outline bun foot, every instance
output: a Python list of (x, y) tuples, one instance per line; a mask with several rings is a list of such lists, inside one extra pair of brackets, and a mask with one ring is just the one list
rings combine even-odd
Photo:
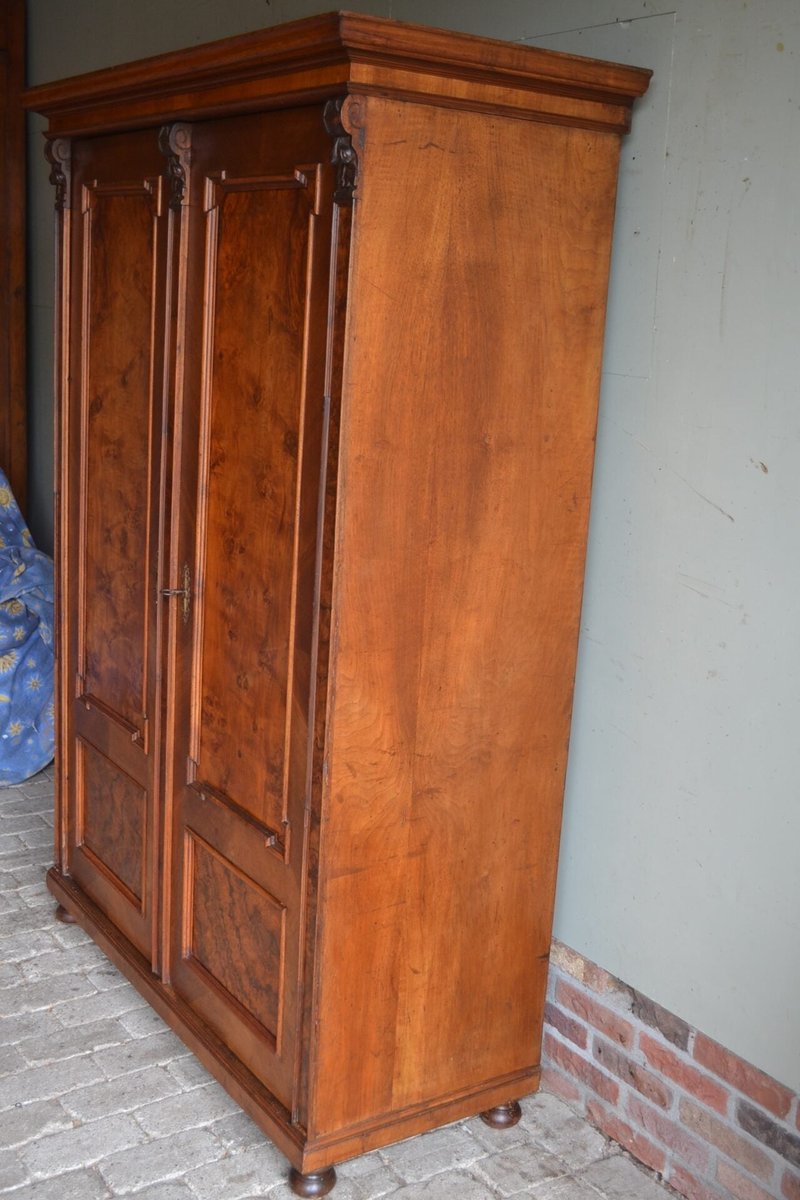
[(301, 1197), (321, 1197), (330, 1193), (336, 1182), (336, 1174), (333, 1167), (321, 1171), (304, 1174), (292, 1167), (289, 1174), (289, 1185), (294, 1194)]
[(63, 907), (62, 905), (58, 904), (55, 910), (55, 916), (58, 921), (65, 924), (76, 924), (76, 918)]
[(518, 1123), (522, 1115), (519, 1101), (512, 1101), (505, 1104), (499, 1105), (481, 1113), (480, 1117), (489, 1126), (496, 1129), (504, 1129), (512, 1127)]

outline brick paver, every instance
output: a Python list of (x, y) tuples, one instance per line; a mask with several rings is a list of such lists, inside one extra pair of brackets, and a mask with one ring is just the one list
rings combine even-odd
[[(273, 1200), (290, 1200), (285, 1161), (78, 927), (58, 925), (42, 882), (51, 859), (52, 773), (48, 770), (24, 785), (0, 790), (0, 1196), (15, 1200), (251, 1200), (268, 1195)], [(493, 1131), (477, 1120), (465, 1121), (340, 1165), (335, 1200), (500, 1200), (512, 1196), (556, 1200), (666, 1200), (672, 1193), (579, 1118), (560, 1099), (543, 1092), (523, 1103), (523, 1121), (511, 1131)]]

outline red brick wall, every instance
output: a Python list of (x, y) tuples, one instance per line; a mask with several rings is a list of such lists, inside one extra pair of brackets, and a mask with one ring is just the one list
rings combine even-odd
[(800, 1111), (798, 1095), (564, 945), (553, 942), (545, 1025), (542, 1085), (579, 1109), (590, 1121), (690, 1200), (800, 1200)]

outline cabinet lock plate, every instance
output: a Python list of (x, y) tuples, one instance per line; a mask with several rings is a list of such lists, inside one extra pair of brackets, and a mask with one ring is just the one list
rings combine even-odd
[(185, 564), (183, 570), (183, 587), (179, 588), (162, 588), (159, 593), (164, 597), (182, 596), (182, 604), (182, 614), (184, 623), (188, 622), (191, 604), (191, 578), (188, 564)]

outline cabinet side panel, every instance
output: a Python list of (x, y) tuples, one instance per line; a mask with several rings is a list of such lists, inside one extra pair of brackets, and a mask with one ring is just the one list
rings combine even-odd
[(360, 157), (345, 371), (334, 619), (336, 641), (327, 805), (323, 820), (322, 937), (315, 1081), (310, 1126), (320, 1137), (535, 1069), (538, 1059), (582, 585), (618, 144), (612, 135), (369, 98), (350, 103)]

